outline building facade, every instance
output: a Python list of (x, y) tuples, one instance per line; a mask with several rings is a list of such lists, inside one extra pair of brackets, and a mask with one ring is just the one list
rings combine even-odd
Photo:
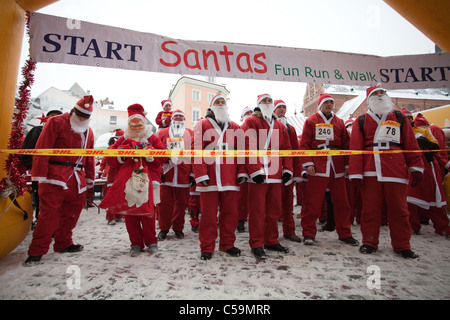
[(182, 110), (186, 116), (186, 128), (193, 128), (195, 124), (200, 118), (204, 117), (212, 99), (216, 94), (220, 93), (226, 96), (230, 93), (223, 85), (215, 83), (213, 79), (207, 79), (210, 81), (205, 81), (184, 76), (179, 79), (170, 92), (169, 97), (173, 104), (172, 111), (178, 109)]

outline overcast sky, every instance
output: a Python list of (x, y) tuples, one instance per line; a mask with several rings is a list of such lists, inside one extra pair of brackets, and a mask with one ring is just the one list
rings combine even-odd
[[(207, 0), (172, 0), (168, 1), (152, 0), (61, 0), (42, 9), (42, 13), (145, 32), (153, 33), (184, 40), (201, 40), (268, 45), (337, 51), (385, 56), (434, 53), (434, 44), (412, 25), (381, 0), (318, 0), (314, 1), (292, 0), (229, 0), (225, 1)], [(33, 98), (52, 86), (62, 90), (69, 89), (75, 81), (85, 90), (89, 90), (96, 100), (108, 97), (117, 105), (125, 108), (134, 103), (141, 103), (149, 114), (151, 121), (161, 109), (160, 101), (167, 98), (172, 87), (179, 79), (179, 75), (55, 64), (38, 63), (35, 74), (36, 80), (31, 92)], [(257, 94), (268, 93), (275, 99), (282, 99), (288, 104), (288, 114), (293, 114), (295, 109), (299, 112), (301, 108), (306, 84), (300, 83), (218, 78), (217, 83), (224, 83), (230, 92), (228, 105), (232, 119), (239, 123), (240, 113), (245, 106), (255, 107)], [(25, 41), (22, 53), (22, 63), (28, 55), (28, 45)]]

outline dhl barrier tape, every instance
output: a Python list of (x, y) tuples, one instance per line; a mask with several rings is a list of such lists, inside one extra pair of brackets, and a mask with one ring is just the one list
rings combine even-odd
[(376, 151), (362, 150), (173, 150), (151, 149), (1, 149), (0, 153), (27, 155), (54, 156), (104, 156), (113, 157), (117, 156), (126, 157), (259, 157), (263, 156), (276, 157), (293, 157), (316, 156), (337, 156), (350, 155), (373, 154), (381, 153), (386, 154), (426, 152), (432, 152), (449, 151), (450, 149), (428, 150), (380, 150)]

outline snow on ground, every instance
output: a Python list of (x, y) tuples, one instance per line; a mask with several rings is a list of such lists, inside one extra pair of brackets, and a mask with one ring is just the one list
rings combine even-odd
[[(234, 299), (241, 300), (324, 300), (341, 299), (350, 300), (369, 299), (382, 300), (401, 299), (414, 300), (419, 299), (450, 300), (450, 240), (434, 234), (432, 226), (422, 226), (422, 235), (412, 235), (412, 250), (419, 254), (419, 259), (407, 260), (394, 253), (390, 245), (389, 230), (386, 226), (381, 227), (380, 246), (379, 251), (371, 255), (360, 254), (357, 248), (340, 243), (335, 232), (321, 232), (317, 234), (317, 245), (311, 246), (290, 242), (282, 237), (280, 224), (280, 242), (291, 249), (289, 254), (278, 254), (267, 251), (269, 258), (263, 262), (257, 262), (251, 253), (248, 243), (248, 233), (237, 233), (236, 246), (242, 250), (242, 257), (231, 257), (224, 253), (216, 251), (211, 261), (200, 261), (198, 234), (191, 232), (187, 215), (184, 240), (176, 239), (171, 231), (167, 240), (159, 242), (159, 251), (152, 255), (146, 252), (135, 258), (129, 256), (129, 241), (124, 222), (111, 226), (106, 224), (104, 210), (99, 213), (96, 207), (83, 211), (74, 233), (74, 241), (86, 247), (82, 253), (54, 253), (52, 249), (42, 259), (40, 265), (27, 268), (22, 266), (31, 240), (31, 232), (15, 250), (0, 260), (0, 300), (21, 300), (40, 299), (77, 300), (83, 299), (96, 300), (111, 299), (212, 300)], [(351, 227), (355, 238), (361, 240), (360, 227), (356, 225)], [(297, 235), (301, 235), (300, 220), (296, 219)], [(295, 217), (301, 208), (295, 207)]]

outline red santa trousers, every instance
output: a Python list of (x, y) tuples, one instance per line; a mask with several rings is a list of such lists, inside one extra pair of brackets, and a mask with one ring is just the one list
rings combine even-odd
[(36, 227), (33, 233), (33, 238), (28, 251), (28, 256), (37, 256), (46, 254), (52, 241), (52, 235), (55, 241), (53, 247), (55, 252), (62, 251), (73, 244), (72, 237), (72, 231), (75, 227), (85, 203), (85, 193), (78, 194), (78, 187), (76, 178), (73, 174), (67, 183), (68, 188), (66, 191), (60, 186), (47, 183), (39, 183), (40, 210), (39, 217)]
[(125, 222), (131, 244), (131, 246), (138, 246), (142, 248), (142, 249), (146, 246), (157, 243), (156, 231), (155, 222), (155, 214), (149, 214), (147, 215), (125, 215)]
[(437, 234), (446, 236), (450, 234), (449, 219), (445, 211), (445, 207), (438, 208), (434, 206), (430, 206), (428, 210), (419, 207), (413, 204), (408, 203), (408, 207), (410, 215), (410, 222), (412, 230), (418, 233), (421, 228), (421, 222), (419, 213), (421, 209), (428, 213), (426, 214), (431, 220), (433, 224), (434, 229)]
[(160, 187), (160, 195), (161, 201), (158, 205), (158, 211), (159, 215), (158, 219), (159, 223), (159, 229), (164, 231), (168, 231), (171, 227), (175, 231), (182, 231), (184, 227), (185, 221), (185, 210), (189, 200), (189, 188), (181, 188), (162, 185)]
[(410, 250), (411, 229), (409, 219), (409, 213), (406, 199), (407, 197), (407, 185), (401, 183), (389, 182), (378, 182), (376, 177), (364, 177), (363, 184), (361, 189), (362, 201), (363, 205), (361, 215), (361, 224), (362, 240), (363, 244), (378, 248), (380, 227), (384, 202), (386, 203), (388, 224), (389, 225), (391, 241), (392, 246), (395, 251)]
[(265, 183), (259, 184), (253, 183), (249, 183), (249, 244), (252, 249), (260, 247), (264, 245), (271, 245), (278, 244), (278, 220), (282, 209), (280, 193), (281, 193), (281, 183)]
[[(215, 241), (218, 235), (218, 228), (220, 233), (219, 250), (226, 251), (234, 247), (234, 243), (236, 238), (235, 231), (237, 227), (238, 217), (237, 209), (238, 193), (237, 191), (223, 191), (221, 192), (215, 191), (209, 192), (200, 192), (200, 204), (202, 212), (199, 228), (199, 236), (201, 252), (206, 252), (213, 253), (215, 248)], [(219, 222), (217, 225), (217, 218), (218, 208), (220, 208), (219, 215)]]
[(355, 220), (358, 223), (360, 223), (361, 212), (362, 206), (360, 190), (358, 186), (352, 181), (346, 178), (346, 184), (348, 200), (351, 209), (350, 212), (350, 221), (351, 225)]
[(246, 221), (248, 218), (248, 182), (244, 182), (246, 183), (241, 184), (240, 187), (239, 195), (238, 216), (238, 220)]
[(282, 212), (280, 218), (282, 219), (283, 233), (284, 236), (289, 236), (295, 234), (295, 224), (293, 216), (293, 205), (294, 207), (293, 200), (294, 196), (293, 191), (294, 187), (294, 183), (291, 183), (289, 186), (282, 185), (281, 190), (282, 208)]
[(302, 208), (302, 215), (301, 224), (303, 231), (303, 236), (310, 236), (314, 238), (317, 232), (316, 222), (321, 215), (325, 192), (327, 188), (329, 188), (333, 205), (336, 229), (339, 238), (344, 239), (352, 236), (349, 214), (350, 216), (350, 207), (347, 198), (345, 182), (345, 177), (335, 178), (333, 172), (330, 172), (331, 177), (309, 176), (308, 179), (306, 189), (306, 194), (304, 208)]

